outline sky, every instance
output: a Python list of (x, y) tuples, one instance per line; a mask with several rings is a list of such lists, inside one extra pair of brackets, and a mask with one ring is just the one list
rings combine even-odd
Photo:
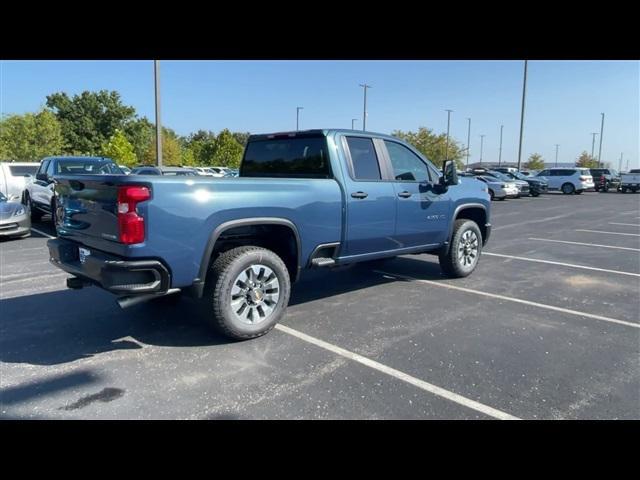
[[(261, 133), (296, 130), (296, 107), (301, 106), (300, 128), (351, 128), (351, 119), (357, 118), (356, 129), (362, 129), (363, 105), (363, 83), (371, 85), (367, 92), (367, 131), (387, 133), (395, 130), (414, 131), (422, 125), (439, 133), (447, 130), (447, 109), (452, 109), (450, 135), (466, 146), (468, 118), (471, 118), (470, 163), (480, 159), (480, 135), (484, 135), (482, 159), (487, 162), (498, 160), (500, 125), (504, 125), (502, 161), (517, 161), (523, 77), (523, 61), (160, 61), (162, 124), (183, 135), (202, 129), (217, 132), (225, 128), (235, 131)], [(640, 168), (640, 61), (529, 61), (522, 157), (524, 161), (532, 152), (540, 153), (547, 162), (555, 162), (555, 144), (559, 144), (558, 162), (572, 162), (584, 151), (591, 152), (592, 132), (600, 132), (601, 113), (605, 113), (602, 158), (616, 169), (622, 152), (624, 169), (629, 159), (629, 168)], [(138, 114), (154, 121), (153, 61), (0, 61), (0, 115), (33, 112), (45, 106), (46, 95), (59, 91), (75, 94), (103, 89), (119, 91), (125, 104), (134, 106)], [(594, 149), (597, 156), (599, 135)]]

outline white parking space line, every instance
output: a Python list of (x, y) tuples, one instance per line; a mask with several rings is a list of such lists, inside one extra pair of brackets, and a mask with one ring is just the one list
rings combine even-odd
[(612, 222), (608, 222), (609, 224), (614, 225), (631, 226), (633, 226), (640, 227), (640, 224), (624, 223)]
[(499, 227), (494, 227), (492, 231), (494, 231), (506, 228), (511, 228), (524, 225), (541, 223), (556, 220), (563, 218), (572, 217), (576, 215), (574, 213), (570, 213), (542, 219), (532, 220), (516, 223), (498, 226)]
[(423, 283), (439, 287), (446, 288), (502, 300), (536, 307), (568, 314), (622, 325), (634, 328), (640, 328), (640, 324), (625, 321), (612, 318), (564, 308), (516, 298), (481, 291), (453, 285), (445, 283), (428, 280), (414, 278), (409, 276), (386, 272), (378, 270), (374, 270), (375, 272), (392, 277)]
[(587, 243), (579, 242), (567, 241), (548, 239), (530, 237), (527, 239), (531, 240), (551, 242), (567, 244), (579, 245), (595, 247), (615, 249), (633, 251), (640, 251), (640, 249), (625, 247), (621, 247), (606, 245)]
[(507, 258), (512, 259), (533, 262), (542, 263), (567, 267), (610, 273), (631, 276), (640, 277), (640, 274), (634, 273), (615, 270), (605, 269), (587, 266), (571, 264), (553, 261), (531, 258), (508, 255), (482, 251), (482, 255), (486, 255), (490, 256)]
[(630, 233), (611, 232), (605, 231), (594, 230), (582, 229), (577, 229), (574, 231), (583, 232), (598, 233), (616, 235), (631, 236), (635, 236), (640, 237), (640, 234)]
[(55, 237), (50, 235), (46, 233), (32, 227), (31, 226), (31, 230), (39, 234), (52, 239), (57, 237)]
[(306, 334), (278, 323), (274, 328), (309, 343), (351, 360), (415, 386), (423, 390), (458, 404), (497, 419), (506, 420), (519, 420), (519, 418), (460, 395), (427, 382), (363, 356)]

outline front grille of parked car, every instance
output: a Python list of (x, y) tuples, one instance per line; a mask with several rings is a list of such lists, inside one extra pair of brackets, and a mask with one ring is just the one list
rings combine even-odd
[(0, 225), (0, 229), (1, 231), (10, 230), (18, 228), (18, 224), (16, 223), (10, 223), (8, 224)]

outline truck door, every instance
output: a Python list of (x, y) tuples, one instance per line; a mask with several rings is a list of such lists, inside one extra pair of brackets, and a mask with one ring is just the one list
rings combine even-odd
[(438, 187), (438, 177), (436, 172), (418, 155), (401, 143), (386, 139), (383, 143), (392, 173), (394, 189), (397, 203), (397, 215), (394, 236), (400, 248), (412, 247), (435, 244), (443, 242), (448, 234), (448, 229), (451, 205), (449, 193), (441, 191)]
[(343, 256), (360, 255), (399, 248), (393, 238), (396, 214), (395, 192), (392, 183), (383, 180), (380, 152), (376, 149), (372, 138), (355, 134), (343, 137), (343, 146), (346, 154), (348, 166), (348, 173), (345, 177), (345, 190), (347, 206), (346, 225), (346, 249)]

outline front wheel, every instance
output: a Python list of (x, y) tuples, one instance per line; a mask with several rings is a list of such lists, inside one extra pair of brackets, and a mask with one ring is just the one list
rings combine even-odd
[(239, 340), (259, 337), (269, 332), (281, 318), (288, 304), (290, 293), (290, 280), (288, 271), (283, 261), (274, 252), (260, 247), (244, 246), (224, 252), (213, 263), (206, 281), (202, 304), (206, 318), (213, 327), (228, 337)]
[(29, 207), (31, 219), (32, 222), (38, 222), (42, 219), (43, 214), (40, 210), (36, 209), (33, 204), (29, 195), (26, 195), (25, 202), (25, 204)]
[(445, 254), (439, 255), (439, 262), (443, 273), (447, 276), (454, 278), (458, 278), (465, 277), (472, 273), (476, 267), (482, 250), (482, 235), (478, 226), (474, 221), (465, 219), (459, 219), (455, 221), (449, 251)]

